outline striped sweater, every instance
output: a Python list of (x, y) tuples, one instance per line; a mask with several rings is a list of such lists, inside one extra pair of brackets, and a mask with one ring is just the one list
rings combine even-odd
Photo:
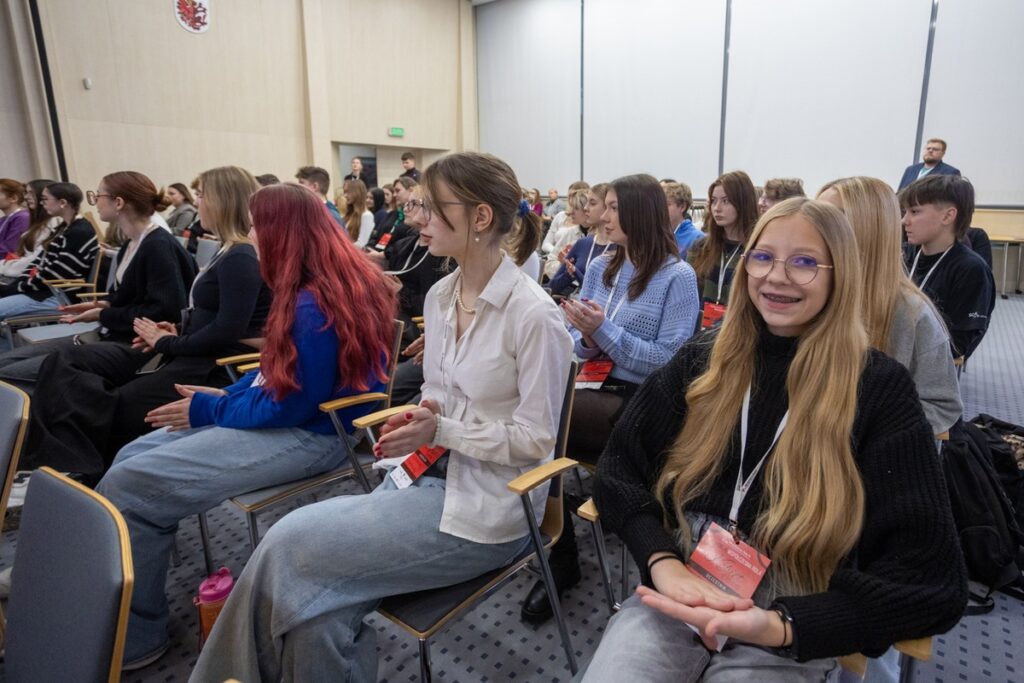
[[(39, 301), (52, 296), (53, 292), (44, 280), (88, 278), (99, 248), (96, 232), (88, 221), (79, 217), (68, 226), (58, 229), (58, 234), (19, 278), (8, 284), (0, 287), (0, 295), (5, 296), (23, 294)], [(74, 294), (77, 290), (73, 288), (64, 290), (67, 294)]]

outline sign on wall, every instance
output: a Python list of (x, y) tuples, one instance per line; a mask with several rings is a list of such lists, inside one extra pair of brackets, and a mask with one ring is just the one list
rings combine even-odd
[(171, 0), (174, 4), (175, 16), (180, 26), (191, 33), (205, 33), (209, 28), (209, 0)]

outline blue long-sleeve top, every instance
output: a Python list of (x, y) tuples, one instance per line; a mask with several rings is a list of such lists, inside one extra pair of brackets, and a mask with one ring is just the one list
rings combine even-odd
[[(553, 294), (563, 295), (569, 293), (575, 286), (579, 286), (584, 281), (586, 270), (589, 264), (601, 256), (614, 245), (608, 244), (597, 246), (594, 242), (595, 237), (591, 235), (575, 242), (566, 256), (565, 260), (549, 283), (549, 288)], [(573, 262), (576, 271), (575, 275), (571, 275), (564, 264), (570, 260)]]
[(692, 223), (691, 219), (685, 218), (676, 228), (674, 232), (675, 239), (681, 258), (685, 258), (687, 252), (694, 244), (705, 236), (703, 232)]
[[(300, 389), (277, 401), (263, 384), (258, 372), (252, 371), (227, 388), (224, 396), (197, 393), (193, 396), (190, 407), (190, 421), (192, 428), (215, 424), (221, 427), (240, 429), (280, 428), (295, 427), (322, 434), (335, 434), (329, 416), (318, 409), (323, 402), (361, 393), (339, 377), (337, 358), (339, 341), (334, 327), (324, 329), (328, 321), (309, 292), (303, 291), (298, 295), (295, 319), (291, 332), (298, 354), (296, 377)], [(342, 410), (339, 416), (347, 432), (352, 433), (352, 420), (376, 409), (376, 404), (366, 404)], [(385, 384), (373, 378), (368, 391), (383, 391)]]
[(623, 262), (617, 281), (610, 288), (604, 284), (603, 277), (611, 258), (604, 256), (591, 262), (583, 283), (580, 295), (604, 307), (606, 318), (592, 336), (597, 348), (584, 345), (581, 332), (570, 326), (576, 356), (585, 359), (595, 358), (603, 353), (614, 362), (610, 377), (637, 384), (642, 383), (650, 374), (667, 363), (694, 331), (700, 307), (695, 271), (685, 262), (671, 257), (652, 277), (643, 292), (634, 300), (628, 298), (628, 288), (636, 269), (628, 259)]

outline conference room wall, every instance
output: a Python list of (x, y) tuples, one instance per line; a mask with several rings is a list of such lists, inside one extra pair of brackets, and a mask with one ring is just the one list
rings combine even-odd
[[(731, 0), (724, 136), (721, 124), (725, 33), (721, 13), (728, 0), (700, 2), (649, 0), (626, 4), (602, 0), (501, 0), (478, 7), (481, 148), (521, 160), (525, 184), (545, 186), (583, 175), (591, 182), (642, 169), (690, 182), (698, 198), (707, 195), (707, 180), (719, 173), (717, 151), (722, 155), (722, 170), (745, 168), (759, 185), (771, 176), (802, 176), (810, 193), (832, 177), (853, 174), (875, 175), (896, 186), (905, 167), (914, 161), (933, 0), (906, 0), (897, 4), (880, 0)], [(976, 182), (980, 204), (1024, 205), (1024, 188), (1010, 164), (1024, 155), (1024, 134), (1012, 118), (1023, 108), (1024, 88), (1017, 87), (1024, 49), (1012, 32), (1021, 25), (1024, 8), (1018, 0), (950, 0), (939, 3), (931, 79), (922, 139), (937, 135), (950, 141), (949, 160)], [(572, 71), (581, 61), (565, 47), (574, 45), (570, 31), (580, 31), (583, 75), (577, 92)], [(530, 108), (484, 101), (498, 85)], [(563, 23), (564, 33), (556, 45), (546, 36), (547, 25)], [(562, 88), (557, 109), (550, 95), (552, 81)], [(583, 128), (583, 150), (571, 148)], [(497, 26), (484, 40), (485, 23)], [(562, 21), (582, 11), (582, 21)]]
[(0, 4), (0, 94), (0, 138), (3, 142), (3, 152), (0, 156), (0, 176), (23, 180), (38, 177), (58, 178), (58, 166), (51, 142), (51, 135), (41, 72), (38, 67), (35, 43), (27, 4), (10, 1)]
[[(462, 76), (476, 57), (465, 53), (463, 33), (472, 34), (472, 13), (462, 0), (425, 0), (415, 3), (369, 0), (220, 0), (211, 4), (209, 32), (195, 36), (178, 27), (170, 0), (94, 0), (48, 0), (39, 4), (70, 179), (92, 189), (104, 173), (129, 167), (145, 172), (159, 184), (190, 180), (197, 171), (223, 164), (239, 164), (256, 173), (271, 172), (290, 180), (298, 166), (314, 163), (334, 171), (333, 142), (392, 143), (448, 150), (475, 145), (476, 101), (461, 103)], [(407, 138), (395, 141), (385, 136), (390, 125), (405, 126)]]

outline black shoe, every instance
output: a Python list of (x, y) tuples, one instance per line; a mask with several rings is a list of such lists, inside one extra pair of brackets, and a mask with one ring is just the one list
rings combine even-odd
[[(529, 593), (522, 606), (521, 619), (526, 622), (535, 625), (543, 624), (553, 617), (553, 612), (543, 581), (539, 579)], [(560, 570), (552, 569), (553, 576), (560, 597), (568, 590), (580, 582), (581, 575), (578, 563), (568, 570)]]

